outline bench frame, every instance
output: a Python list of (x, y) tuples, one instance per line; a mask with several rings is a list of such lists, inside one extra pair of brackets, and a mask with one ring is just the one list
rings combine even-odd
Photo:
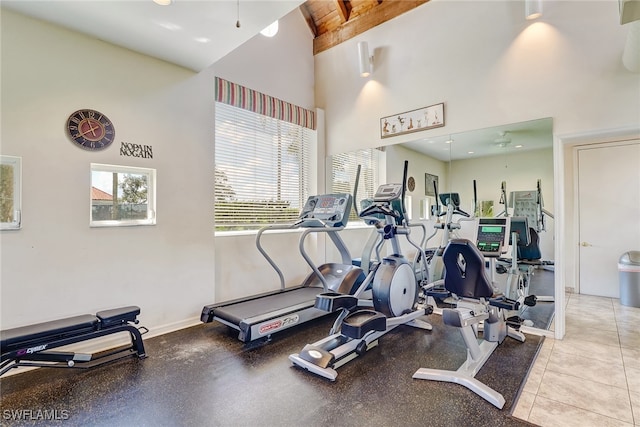
[[(130, 356), (136, 355), (140, 360), (146, 357), (142, 334), (149, 332), (147, 328), (134, 326), (139, 322), (136, 318), (139, 311), (139, 307), (123, 307), (125, 308), (103, 311), (96, 314), (92, 330), (88, 330), (86, 323), (79, 326), (78, 331), (70, 330), (62, 332), (52, 328), (50, 335), (39, 336), (35, 339), (26, 335), (22, 341), (14, 337), (13, 342), (3, 346), (0, 361), (0, 377), (13, 368), (28, 367), (89, 368)], [(128, 332), (131, 340), (130, 344), (94, 354), (78, 353), (70, 351), (50, 351), (55, 348), (123, 332)], [(1, 332), (14, 332), (20, 328)], [(40, 335), (47, 331), (41, 331)]]

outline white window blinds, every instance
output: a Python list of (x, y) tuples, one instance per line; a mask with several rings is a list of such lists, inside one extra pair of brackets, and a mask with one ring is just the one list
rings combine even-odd
[[(380, 177), (379, 169), (381, 164), (381, 159), (383, 152), (375, 148), (371, 148), (333, 155), (331, 159), (331, 191), (338, 193), (344, 192), (348, 193), (352, 193), (355, 182), (356, 172), (359, 164), (361, 167), (360, 176), (356, 202), (358, 211), (361, 211), (361, 201), (364, 199), (369, 199), (373, 197), (379, 185)], [(359, 220), (352, 210), (350, 220)]]
[(311, 146), (315, 131), (301, 125), (260, 114), (246, 109), (235, 107), (224, 102), (216, 102), (215, 157), (215, 231), (252, 230), (269, 224), (294, 222), (309, 193)]

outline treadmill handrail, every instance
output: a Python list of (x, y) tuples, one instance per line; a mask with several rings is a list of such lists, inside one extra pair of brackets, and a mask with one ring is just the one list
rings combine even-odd
[(280, 285), (281, 290), (285, 290), (285, 281), (283, 273), (271, 257), (267, 253), (262, 246), (260, 242), (262, 234), (266, 231), (277, 230), (287, 230), (299, 228), (299, 223), (292, 224), (286, 224), (282, 225), (274, 224), (263, 227), (259, 230), (256, 236), (256, 245), (259, 251), (268, 262), (275, 270), (279, 276), (281, 287)]
[[(343, 230), (346, 227), (343, 226), (339, 227), (309, 228), (301, 234), (299, 241), (299, 249), (301, 254), (314, 273), (320, 280), (323, 286), (324, 292), (328, 292), (329, 290), (327, 281), (312, 260), (304, 248), (304, 241), (309, 234), (315, 232), (324, 232), (331, 233), (330, 236), (343, 257), (343, 264), (344, 262), (344, 256), (343, 249), (338, 245), (341, 244), (346, 248), (346, 247), (340, 238), (335, 232)], [(335, 242), (337, 238), (339, 243)]]

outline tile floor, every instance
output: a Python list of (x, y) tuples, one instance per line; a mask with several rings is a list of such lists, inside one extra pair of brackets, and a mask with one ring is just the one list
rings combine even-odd
[(512, 415), (540, 426), (554, 427), (559, 426), (640, 426), (640, 309), (621, 305), (618, 299), (591, 296), (569, 293), (566, 302), (566, 334), (562, 341), (546, 338), (534, 364)]

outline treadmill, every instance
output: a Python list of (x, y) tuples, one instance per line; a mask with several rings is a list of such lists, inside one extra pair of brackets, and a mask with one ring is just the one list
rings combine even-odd
[[(336, 193), (309, 197), (300, 213), (296, 222), (284, 225), (270, 225), (259, 229), (256, 238), (256, 245), (259, 251), (276, 271), (280, 279), (280, 289), (274, 291), (253, 296), (204, 306), (200, 320), (205, 323), (216, 321), (239, 331), (238, 339), (243, 342), (249, 342), (262, 338), (269, 338), (272, 334), (330, 313), (314, 308), (316, 294), (334, 292), (349, 294), (355, 292), (365, 277), (363, 270), (359, 267), (352, 264), (350, 253), (338, 232), (344, 229), (348, 220), (353, 201), (352, 195), (347, 193)], [(261, 237), (266, 231), (300, 229), (304, 229), (299, 239), (299, 251), (312, 270), (309, 276), (299, 286), (285, 287), (284, 274), (261, 245)], [(342, 263), (328, 263), (317, 267), (304, 249), (304, 241), (310, 233), (327, 233), (341, 255)]]

